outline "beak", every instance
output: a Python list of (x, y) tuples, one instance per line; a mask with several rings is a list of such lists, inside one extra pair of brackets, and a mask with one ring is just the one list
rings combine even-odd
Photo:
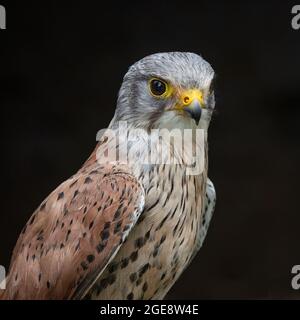
[(199, 122), (201, 117), (202, 112), (202, 108), (200, 102), (197, 100), (199, 99), (194, 99), (191, 103), (183, 108), (186, 112), (190, 114), (191, 117), (195, 120), (196, 124), (197, 126)]
[(205, 106), (204, 105), (203, 93), (200, 90), (196, 89), (191, 89), (193, 90), (188, 90), (181, 93), (180, 100), (181, 102), (178, 104), (176, 109), (182, 110), (188, 113), (191, 117), (191, 118), (195, 120), (197, 126), (201, 118), (202, 110)]

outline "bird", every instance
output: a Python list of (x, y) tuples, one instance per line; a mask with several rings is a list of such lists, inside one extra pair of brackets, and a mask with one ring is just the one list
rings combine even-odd
[[(36, 209), (22, 230), (13, 251), (5, 289), (0, 291), (0, 299), (52, 299), (56, 300), (75, 299), (109, 300), (163, 299), (183, 272), (189, 265), (203, 244), (215, 208), (216, 196), (214, 185), (208, 177), (208, 129), (215, 108), (214, 69), (201, 55), (189, 52), (161, 52), (151, 54), (134, 63), (128, 70), (123, 79), (116, 103), (115, 113), (108, 127), (102, 133), (91, 155), (76, 173), (57, 187)], [(193, 166), (189, 166), (188, 159), (182, 154), (175, 143), (167, 143), (167, 133), (174, 129), (180, 133), (187, 129), (196, 132), (197, 128), (203, 132), (203, 147), (200, 154), (204, 161), (203, 170), (194, 174), (186, 174)], [(159, 149), (159, 140), (163, 147), (172, 147), (170, 151), (177, 162), (167, 164)], [(128, 157), (117, 156), (114, 160), (111, 155), (116, 151), (120, 154), (122, 149)], [(194, 137), (186, 143), (192, 148), (197, 143)], [(121, 123), (126, 124), (126, 132), (121, 134)], [(147, 161), (150, 148), (153, 161)], [(161, 131), (166, 132), (160, 136), (151, 133)], [(117, 138), (115, 144), (112, 137), (115, 132)]]

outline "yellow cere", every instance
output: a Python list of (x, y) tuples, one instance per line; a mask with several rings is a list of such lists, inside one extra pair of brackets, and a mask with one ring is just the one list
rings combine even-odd
[(184, 91), (181, 94), (181, 100), (185, 106), (190, 104), (196, 99), (200, 102), (201, 106), (205, 106), (204, 105), (203, 93), (200, 90), (196, 89), (192, 89)]

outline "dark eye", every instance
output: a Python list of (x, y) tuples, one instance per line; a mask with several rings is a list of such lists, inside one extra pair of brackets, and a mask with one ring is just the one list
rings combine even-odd
[(158, 79), (153, 79), (151, 80), (150, 81), (150, 89), (152, 94), (156, 96), (160, 96), (164, 94), (167, 90), (167, 86), (166, 83)]

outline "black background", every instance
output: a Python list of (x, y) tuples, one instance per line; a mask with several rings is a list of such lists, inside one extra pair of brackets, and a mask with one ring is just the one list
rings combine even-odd
[(1, 1), (7, 11), (7, 30), (0, 30), (1, 163), (0, 263), (7, 267), (14, 244), (21, 229), (33, 211), (54, 188), (78, 169), (94, 148), (96, 131), (107, 126), (114, 113), (117, 92), (127, 68), (137, 60), (151, 53), (163, 51), (191, 51), (200, 54), (212, 64), (218, 76), (217, 87), (217, 112), (210, 126), (210, 176), (217, 190), (217, 208), (204, 247), (170, 292), (167, 298), (300, 298), (300, 292), (291, 288), (291, 267), (300, 263), (299, 236), (300, 226), (298, 172), (299, 155), (300, 59), (300, 32), (291, 28), (291, 9), (294, 3), (284, 1), (252, 2), (172, 1), (128, 1), (121, 3), (112, 0), (110, 5), (97, 1), (64, 4), (58, 1), (33, 2), (24, 1), (16, 3)]

